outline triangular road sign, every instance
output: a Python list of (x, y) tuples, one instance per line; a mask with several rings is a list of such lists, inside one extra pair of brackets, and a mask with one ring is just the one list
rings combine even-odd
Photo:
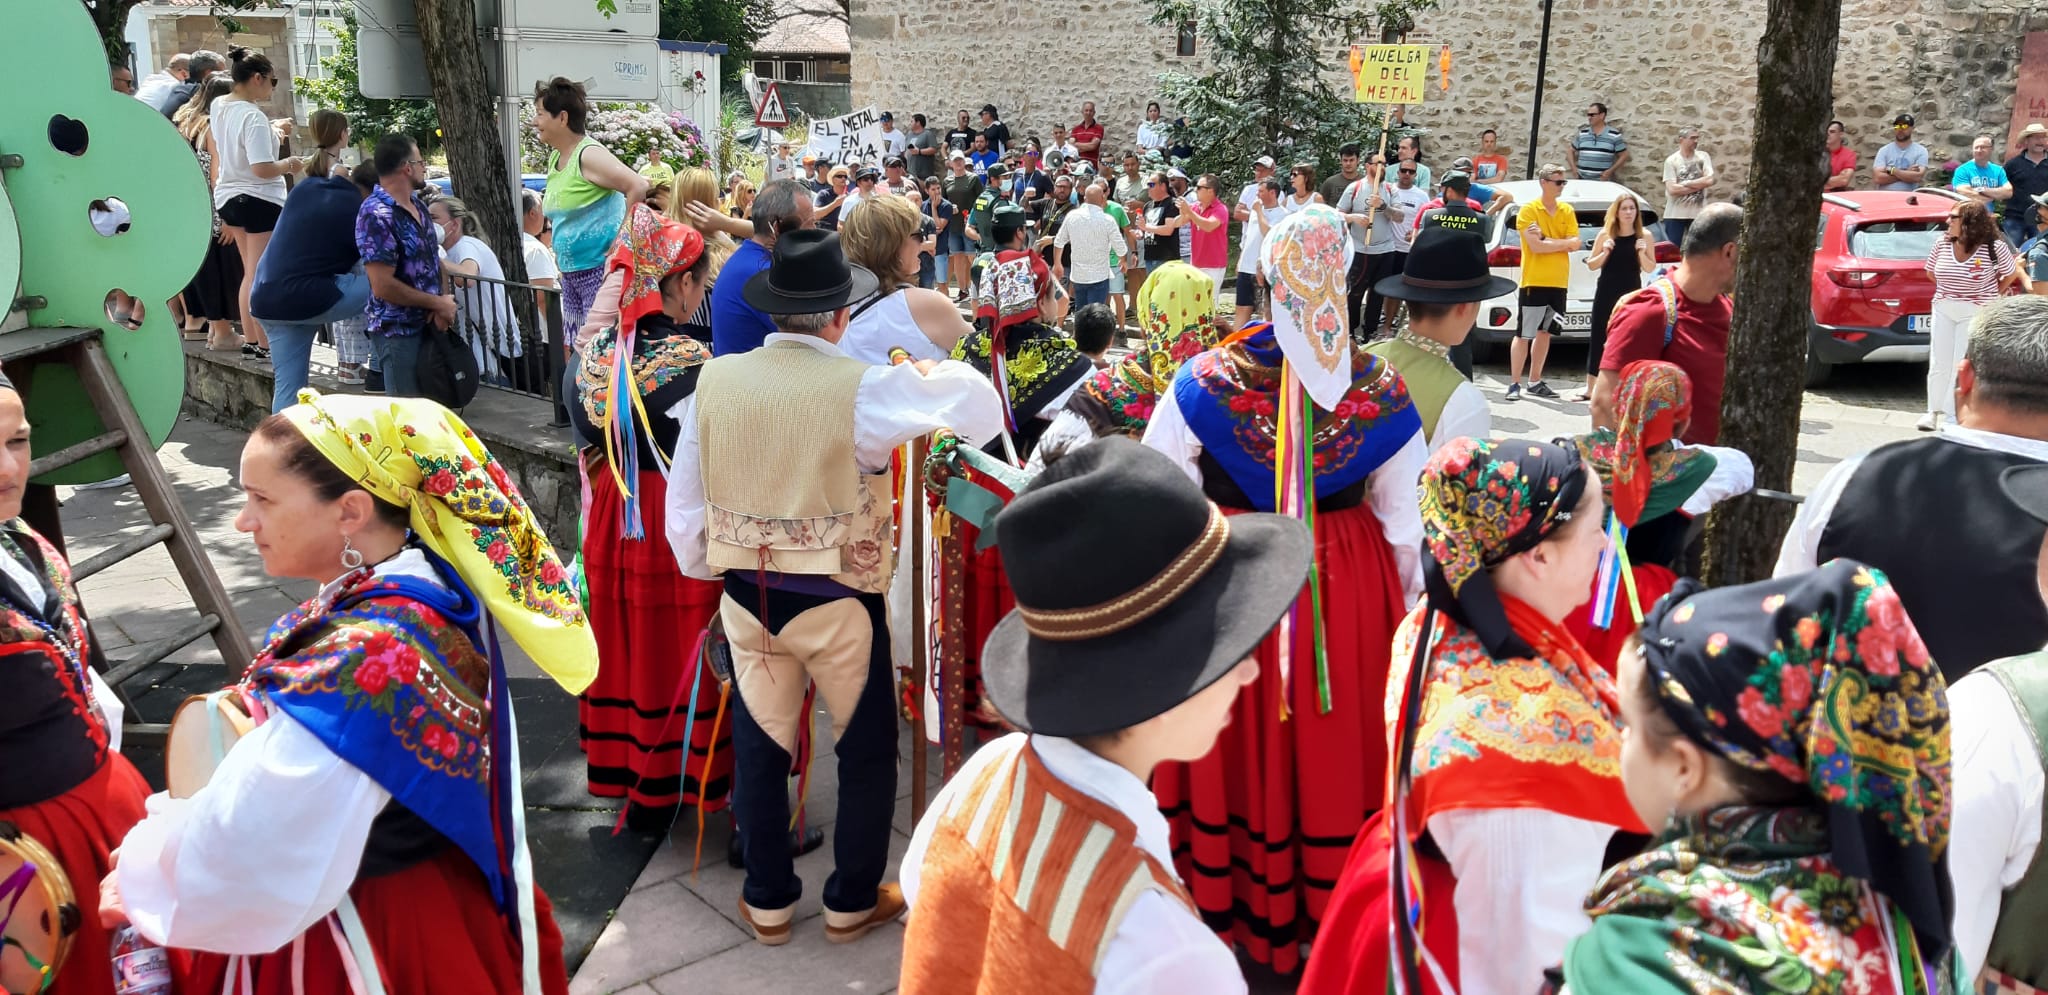
[(790, 123), (788, 115), (779, 93), (778, 84), (774, 81), (769, 81), (762, 99), (757, 109), (756, 126), (766, 128), (786, 128)]

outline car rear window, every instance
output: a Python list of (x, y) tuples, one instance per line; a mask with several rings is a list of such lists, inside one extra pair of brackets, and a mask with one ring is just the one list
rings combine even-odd
[(1919, 260), (1927, 256), (1946, 227), (1945, 219), (1865, 222), (1852, 227), (1849, 232), (1849, 253), (1857, 257), (1887, 260)]

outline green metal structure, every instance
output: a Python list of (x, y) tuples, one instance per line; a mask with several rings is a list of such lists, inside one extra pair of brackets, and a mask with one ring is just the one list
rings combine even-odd
[[(184, 394), (184, 360), (180, 335), (167, 306), (195, 274), (210, 237), (210, 192), (188, 146), (158, 111), (110, 88), (105, 53), (89, 14), (77, 0), (11, 0), (0, 22), (0, 63), (13, 67), (17, 82), (0, 114), (0, 291), (9, 294), (5, 327), (98, 327), (120, 381), (144, 424), (152, 448), (161, 446), (174, 426)], [(45, 363), (23, 387), (37, 456), (92, 438), (104, 431), (71, 367)], [(38, 482), (76, 484), (106, 479), (123, 471), (118, 455), (106, 453), (37, 478)], [(93, 225), (92, 205), (112, 198), (123, 202), (131, 216), (126, 231), (104, 236)], [(142, 303), (142, 323), (133, 329), (110, 320), (106, 301), (116, 289)]]

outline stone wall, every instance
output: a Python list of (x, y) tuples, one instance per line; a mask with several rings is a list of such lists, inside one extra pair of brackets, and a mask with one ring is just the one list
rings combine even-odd
[(1137, 123), (1162, 71), (1199, 69), (1199, 58), (1176, 58), (1176, 31), (1170, 26), (1147, 24), (1149, 8), (1142, 0), (1076, 0), (1062, 3), (947, 0), (851, 0), (850, 33), (853, 105), (895, 110), (901, 120), (921, 110), (941, 132), (953, 126), (958, 109), (977, 112), (984, 103), (994, 103), (1019, 141), (1029, 134), (1048, 135), (1053, 124), (1078, 122), (1082, 101), (1095, 100), (1110, 149), (1134, 146)]
[[(914, 0), (852, 0), (853, 101), (905, 113), (923, 109), (939, 127), (950, 126), (953, 110), (994, 101), (1019, 136), (1076, 120), (1081, 100), (1095, 99), (1113, 148), (1129, 146), (1160, 71), (1200, 66), (1200, 59), (1175, 58), (1173, 29), (1149, 24), (1146, 0), (1086, 0), (1070, 5)], [(1696, 124), (1723, 180), (1712, 193), (1725, 200), (1746, 184), (1752, 148), (1756, 45), (1765, 13), (1765, 0), (1579, 0), (1555, 4), (1537, 157), (1559, 162), (1590, 101), (1604, 101), (1634, 149), (1620, 179), (1653, 197), (1678, 127)], [(1920, 121), (1919, 137), (1931, 150), (1965, 157), (1973, 135), (1991, 133), (2003, 158), (2022, 38), (2028, 30), (2048, 30), (2048, 0), (1844, 0), (1835, 107), (1862, 159), (1861, 184), (1896, 112), (1913, 111)], [(1542, 11), (1534, 0), (1469, 0), (1452, 10), (1422, 13), (1410, 41), (1450, 40), (1454, 60), (1449, 91), (1438, 90), (1433, 73), (1427, 102), (1409, 112), (1409, 123), (1428, 129), (1425, 160), (1439, 165), (1476, 148), (1480, 130), (1496, 128), (1516, 179), (1525, 171)]]
[[(504, 468), (565, 560), (574, 556), (578, 534), (580, 483), (569, 428), (549, 425), (550, 406), (545, 400), (488, 389), (481, 390), (461, 416)], [(235, 354), (209, 352), (200, 342), (185, 343), (186, 392), (183, 407), (185, 414), (248, 431), (269, 414), (274, 380), (270, 368), (239, 362)], [(328, 376), (316, 371), (310, 378), (312, 387), (328, 393), (351, 392)]]
[[(203, 12), (183, 15), (159, 14), (148, 21), (152, 49), (161, 55), (160, 61), (167, 62), (172, 54), (208, 49), (226, 56), (231, 47), (240, 46), (269, 55), (280, 81), (271, 99), (262, 105), (271, 118), (293, 117), (292, 75), (299, 71), (293, 61), (287, 16), (256, 13), (236, 13), (236, 18), (249, 30), (229, 36), (216, 17)], [(162, 65), (140, 67), (139, 76), (162, 70)]]

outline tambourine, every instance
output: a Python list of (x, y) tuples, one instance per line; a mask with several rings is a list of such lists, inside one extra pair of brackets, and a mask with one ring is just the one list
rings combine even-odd
[(175, 711), (168, 731), (165, 749), (166, 789), (173, 798), (190, 798), (207, 783), (230, 748), (257, 726), (259, 719), (252, 714), (259, 710), (243, 692), (230, 688), (204, 695), (189, 696)]
[(21, 832), (13, 823), (0, 821), (0, 990), (24, 995), (44, 991), (52, 984), (65, 959), (82, 919), (69, 879), (53, 854), (37, 840)]

